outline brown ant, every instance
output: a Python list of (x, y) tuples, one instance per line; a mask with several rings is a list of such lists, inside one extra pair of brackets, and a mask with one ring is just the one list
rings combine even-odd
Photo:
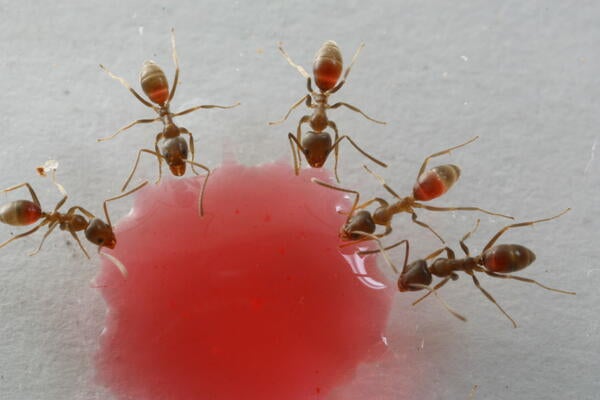
[[(298, 70), (302, 76), (307, 79), (307, 88), (309, 93), (293, 104), (281, 120), (268, 123), (274, 125), (285, 122), (293, 110), (305, 102), (307, 107), (314, 110), (312, 115), (303, 115), (298, 123), (296, 136), (289, 132), (288, 137), (292, 151), (295, 172), (297, 176), (300, 168), (302, 152), (311, 167), (321, 167), (326, 161), (329, 154), (333, 151), (335, 160), (334, 171), (337, 181), (339, 182), (337, 171), (339, 152), (339, 143), (346, 138), (361, 154), (383, 167), (387, 167), (387, 165), (363, 151), (347, 134), (340, 137), (336, 124), (327, 118), (327, 109), (334, 109), (344, 106), (379, 124), (385, 124), (385, 122), (373, 119), (354, 106), (344, 102), (338, 102), (332, 105), (327, 104), (330, 95), (338, 91), (344, 84), (348, 75), (364, 45), (359, 46), (349, 66), (344, 73), (342, 79), (338, 82), (343, 70), (343, 61), (340, 49), (334, 41), (326, 41), (317, 52), (313, 64), (313, 71), (315, 82), (320, 92), (315, 91), (312, 86), (312, 79), (303, 67), (294, 63), (279, 42), (278, 48), (290, 65)], [(306, 123), (310, 124), (311, 130), (303, 140), (300, 126)], [(330, 134), (324, 131), (327, 127), (331, 127), (336, 135), (333, 141)]]
[[(524, 269), (536, 260), (535, 254), (526, 247), (518, 244), (504, 244), (494, 245), (499, 238), (508, 230), (514, 228), (528, 226), (558, 218), (571, 209), (567, 209), (552, 217), (526, 222), (518, 223), (506, 226), (496, 233), (486, 245), (480, 254), (476, 256), (471, 256), (465, 242), (476, 230), (480, 224), (478, 219), (474, 229), (463, 236), (459, 243), (466, 257), (457, 259), (453, 250), (447, 247), (442, 248), (421, 259), (407, 264), (409, 248), (408, 242), (404, 240), (390, 246), (376, 250), (363, 251), (358, 254), (369, 254), (381, 251), (387, 263), (397, 272), (396, 268), (385, 254), (385, 251), (405, 243), (406, 249), (404, 263), (397, 285), (400, 292), (415, 291), (425, 289), (429, 292), (415, 301), (414, 306), (432, 293), (437, 294), (438, 290), (448, 282), (459, 278), (458, 271), (462, 271), (471, 276), (475, 285), (511, 322), (516, 329), (516, 323), (486, 290), (482, 288), (474, 272), (481, 272), (495, 278), (512, 279), (534, 284), (551, 291), (565, 294), (576, 295), (572, 292), (548, 287), (532, 279), (508, 274)], [(429, 287), (433, 276), (444, 278), (432, 288)], [(448, 258), (435, 258), (445, 251)], [(429, 266), (427, 260), (433, 260)]]
[[(31, 196), (32, 201), (28, 200), (17, 200), (0, 206), (0, 222), (14, 226), (24, 226), (33, 224), (41, 220), (39, 224), (29, 231), (16, 235), (0, 244), (1, 248), (18, 239), (32, 234), (44, 226), (48, 226), (48, 230), (43, 237), (37, 249), (29, 254), (33, 256), (40, 251), (46, 238), (58, 227), (64, 231), (68, 231), (75, 240), (87, 258), (91, 258), (81, 242), (77, 233), (83, 230), (87, 240), (97, 246), (99, 254), (103, 246), (112, 249), (116, 246), (116, 238), (113, 231), (107, 207), (107, 203), (127, 196), (140, 189), (148, 183), (147, 181), (126, 193), (104, 200), (103, 207), (107, 222), (96, 217), (92, 213), (80, 206), (74, 206), (68, 209), (65, 214), (58, 210), (64, 205), (68, 198), (66, 191), (55, 179), (55, 172), (52, 170), (52, 180), (63, 196), (51, 212), (43, 211), (37, 195), (29, 183), (25, 182), (2, 190), (4, 193), (16, 190), (23, 187), (27, 188)], [(123, 273), (124, 267), (112, 255), (110, 258)], [(106, 256), (106, 253), (100, 253)]]
[[(194, 162), (195, 152), (193, 135), (186, 129), (175, 124), (172, 118), (193, 112), (200, 109), (209, 109), (213, 108), (228, 109), (236, 107), (240, 102), (230, 106), (208, 105), (201, 105), (189, 108), (183, 111), (175, 113), (170, 112), (170, 103), (175, 93), (179, 78), (179, 65), (176, 51), (174, 30), (171, 30), (172, 55), (175, 66), (175, 73), (172, 86), (170, 89), (165, 73), (154, 61), (146, 61), (143, 65), (140, 75), (140, 85), (150, 101), (145, 99), (132, 88), (127, 81), (120, 77), (115, 75), (102, 65), (100, 66), (109, 76), (118, 81), (124, 86), (143, 104), (156, 112), (159, 117), (152, 119), (140, 119), (126, 125), (110, 136), (97, 140), (102, 141), (111, 139), (137, 124), (151, 123), (159, 121), (163, 122), (163, 129), (155, 138), (155, 151), (145, 149), (139, 150), (135, 164), (122, 189), (124, 192), (132, 178), (143, 152), (154, 155), (158, 159), (159, 175), (156, 183), (160, 182), (162, 174), (162, 164), (163, 158), (169, 167), (172, 174), (176, 176), (181, 176), (185, 174), (186, 164), (190, 164), (193, 172), (198, 175), (194, 167), (203, 168), (207, 173), (199, 200), (200, 215), (203, 215), (203, 200), (206, 184), (210, 174), (210, 170), (207, 166)], [(189, 135), (189, 151), (191, 155), (191, 161), (188, 160), (188, 144), (181, 135)]]
[[(447, 154), (476, 140), (477, 136), (467, 142), (433, 154), (425, 158), (418, 173), (412, 196), (401, 197), (385, 183), (384, 179), (363, 165), (367, 172), (371, 173), (397, 201), (391, 204), (382, 198), (376, 197), (364, 203), (359, 205), (359, 192), (335, 186), (314, 178), (311, 181), (326, 187), (355, 195), (355, 199), (345, 224), (342, 229), (340, 237), (344, 240), (369, 240), (365, 233), (374, 234), (377, 225), (385, 226), (385, 232), (373, 236), (380, 238), (387, 235), (392, 231), (391, 222), (395, 215), (402, 212), (411, 213), (413, 222), (430, 230), (441, 242), (445, 243), (441, 236), (425, 223), (418, 220), (414, 209), (421, 208), (432, 211), (455, 211), (459, 210), (478, 211), (491, 215), (512, 219), (513, 217), (488, 211), (477, 207), (436, 207), (423, 204), (419, 201), (427, 201), (437, 198), (450, 189), (460, 176), (460, 167), (449, 164), (435, 167), (425, 172), (428, 162), (433, 158)], [(376, 201), (380, 206), (372, 213), (363, 209)]]

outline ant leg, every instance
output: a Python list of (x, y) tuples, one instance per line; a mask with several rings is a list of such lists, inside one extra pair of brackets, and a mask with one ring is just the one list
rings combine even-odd
[(422, 165), (417, 176), (418, 178), (422, 175), (426, 168), (429, 161), (433, 158), (443, 155), (448, 154), (452, 151), (467, 145), (476, 140), (480, 137), (479, 136), (475, 136), (475, 137), (464, 143), (447, 149), (441, 151), (430, 155), (430, 156), (426, 157), (422, 164)]
[(200, 216), (203, 216), (204, 214), (203, 204), (205, 192), (209, 177), (211, 172), (209, 168), (205, 165), (194, 162), (193, 161), (185, 160), (185, 162), (190, 164), (190, 165), (199, 167), (205, 170), (207, 173), (206, 177), (205, 177), (201, 192), (199, 198), (199, 212)]
[(387, 168), (387, 164), (379, 160), (367, 153), (358, 146), (349, 136), (345, 135), (344, 135), (339, 138), (333, 143), (332, 148), (337, 148), (338, 144), (344, 139), (346, 139), (363, 155), (372, 161), (381, 166), (385, 168)]
[(98, 248), (98, 253), (106, 258), (114, 264), (123, 276), (125, 278), (129, 277), (128, 276), (128, 272), (125, 266), (122, 262), (112, 255), (101, 251), (102, 246)]
[(348, 75), (349, 75), (350, 71), (355, 63), (358, 57), (358, 56), (366, 44), (362, 43), (361, 43), (355, 53), (350, 64), (346, 70), (341, 81), (333, 88), (327, 91), (326, 94), (328, 95), (332, 94), (336, 92), (344, 85)]
[(433, 289), (426, 285), (416, 284), (411, 284), (410, 286), (421, 289), (424, 289), (428, 291), (428, 293), (420, 298), (416, 301), (412, 303), (413, 306), (417, 304), (432, 293), (434, 294), (436, 298), (444, 308), (454, 316), (464, 322), (468, 321), (464, 316), (459, 313), (449, 306), (438, 294), (437, 289), (445, 284), (450, 278), (446, 278), (433, 288)]
[(302, 140), (302, 136), (301, 138), (302, 133), (301, 128), (302, 124), (307, 123), (311, 120), (309, 115), (304, 115), (300, 120), (297, 127), (296, 138), (296, 142), (301, 145), (297, 148), (298, 163), (299, 169), (301, 165), (301, 158), (300, 149), (302, 148), (301, 144)]
[(486, 274), (492, 277), (504, 279), (512, 279), (524, 282), (531, 283), (548, 290), (564, 294), (575, 295), (577, 294), (575, 292), (567, 291), (546, 286), (532, 279), (522, 277), (513, 275), (508, 275), (498, 274), (494, 272), (487, 270), (483, 268), (478, 268), (477, 270)]
[(13, 241), (18, 239), (29, 235), (35, 232), (43, 226), (49, 223), (47, 219), (32, 229), (23, 233), (16, 235), (11, 238), (0, 244), (0, 248), (1, 248), (7, 245)]
[(88, 253), (84, 247), (83, 246), (77, 234), (71, 229), (69, 229), (69, 231), (72, 236), (76, 241), (86, 257), (89, 259), (90, 259), (90, 257)]
[[(155, 148), (155, 153), (159, 155), (160, 155), (159, 145), (160, 139), (161, 141), (164, 137), (164, 133), (160, 132), (155, 138), (154, 146)], [(159, 183), (162, 177), (162, 157), (158, 156), (157, 155), (158, 165), (158, 178), (156, 182), (157, 183)]]
[[(334, 149), (334, 173), (336, 180), (338, 183), (340, 182), (337, 167), (338, 169), (339, 155), (339, 146), (335, 145), (331, 147)], [(337, 125), (332, 121), (328, 121), (328, 126), (332, 128), (335, 134), (334, 139), (334, 144), (339, 142), (339, 131), (338, 133)]]
[(509, 225), (503, 228), (497, 233), (492, 238), (486, 245), (482, 251), (482, 254), (491, 247), (496, 242), (499, 237), (503, 235), (506, 231), (512, 228), (528, 226), (543, 222), (549, 221), (558, 218), (572, 209), (568, 208), (560, 213), (552, 217), (537, 220)]
[(514, 220), (514, 217), (507, 215), (493, 212), (483, 209), (476, 207), (439, 207), (431, 206), (420, 203), (415, 202), (413, 205), (414, 207), (426, 209), (432, 211), (478, 211), (490, 215)]
[(438, 255), (445, 251), (447, 255), (447, 258), (453, 260), (455, 259), (455, 254), (453, 250), (448, 247), (444, 247), (435, 251), (424, 258), (424, 260), (428, 260), (436, 258)]
[(25, 182), (18, 185), (13, 186), (3, 190), (1, 191), (5, 193), (18, 189), (22, 187), (26, 187), (29, 191), (32, 199), (35, 204), (39, 207), (41, 208), (41, 205), (37, 196), (35, 192), (29, 183)]
[[(189, 145), (191, 156), (191, 161), (195, 163), (195, 149), (194, 140), (192, 134), (185, 128), (179, 128), (181, 134), (185, 134), (189, 135)], [(195, 167), (192, 163), (191, 168), (192, 170), (195, 175), (199, 175), (199, 174), (195, 169)], [(157, 141), (158, 143), (158, 139), (157, 137)], [(158, 148), (157, 151), (158, 153)]]
[[(387, 251), (392, 249), (400, 245), (405, 244), (405, 256), (403, 266), (402, 273), (404, 273), (407, 267), (408, 258), (409, 252), (409, 244), (408, 240), (404, 239), (384, 248), (381, 246), (379, 238), (374, 237), (378, 244), (379, 249), (375, 250), (370, 250), (360, 251), (356, 253), (359, 255), (367, 255), (381, 252), (386, 260), (387, 263), (389, 257), (386, 254)], [(388, 263), (393, 268), (394, 272), (399, 273), (390, 261)]]
[[(455, 259), (455, 254), (453, 250), (448, 247), (444, 247), (435, 251), (423, 259), (428, 260), (436, 258), (440, 254), (446, 250), (447, 258), (453, 260)], [(451, 274), (447, 276), (439, 283), (434, 287), (434, 291), (435, 291), (447, 283), (447, 281), (451, 279), (454, 280), (458, 279), (458, 277), (455, 273), (451, 273)], [(413, 305), (416, 305), (430, 295), (433, 292), (429, 292), (414, 302), (413, 301)]]
[[(148, 184), (148, 181), (144, 181), (144, 182), (133, 189), (129, 191), (113, 197), (106, 199), (103, 203), (103, 209), (106, 217), (106, 221), (108, 225), (112, 227), (112, 225), (108, 211), (107, 203), (114, 200), (120, 199), (126, 197), (139, 190), (143, 187)], [(80, 207), (76, 207), (89, 217), (93, 218), (93, 215), (90, 217), (91, 213)]]
[[(141, 155), (143, 152), (151, 154), (156, 156), (159, 160), (159, 166), (161, 161), (161, 157), (159, 153), (157, 152), (146, 149), (142, 149), (138, 151), (138, 153), (137, 158), (133, 168), (127, 179), (124, 184), (121, 190), (123, 192), (125, 191), (132, 178), (140, 160)], [(159, 176), (156, 182), (157, 185), (160, 181), (161, 175), (159, 169)]]
[(138, 124), (144, 124), (156, 122), (162, 120), (159, 118), (155, 118), (153, 119), (142, 119), (134, 121), (126, 125), (118, 130), (113, 134), (109, 136), (102, 138), (97, 139), (97, 142), (101, 142), (106, 141), (112, 139), (122, 132)]
[(280, 42), (278, 44), (278, 48), (281, 53), (288, 63), (293, 67), (298, 70), (299, 73), (305, 78), (310, 79), (309, 75), (303, 67), (294, 63), (291, 58), (283, 48), (283, 44), (284, 43)]
[(379, 124), (386, 125), (387, 123), (383, 121), (377, 120), (369, 116), (362, 111), (356, 107), (347, 103), (343, 102), (339, 102), (334, 104), (329, 107), (331, 109), (335, 109), (341, 107), (339, 106), (344, 106), (350, 109), (351, 110), (356, 112), (360, 114), (369, 120)]
[[(296, 136), (295, 138), (291, 132), (289, 133), (288, 134), (288, 138), (292, 152), (293, 160), (295, 175), (299, 175), (300, 166), (297, 153), (300, 153), (302, 150), (301, 144), (297, 141)], [(295, 144), (298, 147), (294, 147)]]
[[(310, 94), (314, 93), (314, 90), (312, 86), (312, 81), (311, 77), (308, 77), (307, 80), (307, 89)], [(309, 108), (313, 108), (312, 107), (309, 103), (310, 103), (310, 97), (307, 101), (307, 105)]]
[(54, 209), (54, 212), (57, 212), (64, 204), (68, 198), (68, 197), (66, 194), (57, 204)]
[(482, 288), (478, 280), (472, 271), (464, 271), (467, 273), (471, 276), (476, 287), (478, 287), (481, 291), (491, 302), (495, 304), (498, 308), (512, 323), (514, 328), (518, 328), (516, 323), (496, 301), (492, 296), (492, 295)]
[(408, 253), (408, 240), (403, 240), (392, 245), (384, 249), (378, 236), (364, 232), (356, 231), (352, 233), (358, 233), (377, 242), (378, 250), (362, 251), (357, 252), (359, 255), (376, 253), (379, 252), (383, 255), (385, 261), (395, 274), (399, 274), (397, 267), (394, 265), (386, 251), (387, 249), (395, 247), (403, 243), (407, 244), (406, 245), (406, 249), (403, 270), (406, 268)]
[(421, 221), (417, 220), (417, 216), (416, 213), (412, 212), (412, 221), (417, 224), (429, 230), (443, 243), (445, 243), (444, 239), (432, 228), (427, 224)]
[(178, 56), (177, 56), (175, 40), (175, 35), (174, 28), (172, 27), (171, 32), (172, 57), (174, 62), (175, 68), (175, 73), (172, 86), (171, 91), (167, 100), (164, 107), (167, 107), (174, 96), (178, 83), (180, 69), (179, 68)]
[(228, 106), (212, 105), (201, 105), (193, 107), (190, 108), (180, 112), (172, 114), (171, 116), (174, 117), (181, 116), (195, 111), (201, 109), (211, 109), (215, 108), (220, 109), (231, 109), (236, 107), (240, 105), (242, 103), (238, 102), (237, 102), (232, 105)]
[(388, 207), (388, 202), (381, 198), (376, 197), (363, 203), (359, 205), (357, 205), (356, 210), (361, 209), (363, 209), (367, 207), (371, 204), (375, 202), (380, 203), (378, 204), (382, 207)]
[(146, 100), (141, 96), (129, 85), (127, 81), (120, 77), (114, 74), (101, 64), (100, 63), (100, 68), (104, 70), (110, 77), (118, 81), (124, 86), (142, 103), (148, 107), (153, 109), (158, 113), (159, 109)]
[(277, 125), (283, 123), (288, 118), (292, 111), (309, 98), (311, 96), (307, 94), (300, 99), (292, 105), (282, 119), (275, 121), (268, 122), (268, 125), (272, 126), (273, 125)]
[(384, 233), (376, 234), (371, 234), (366, 232), (360, 231), (352, 231), (349, 233), (357, 235), (362, 236), (362, 238), (351, 242), (347, 242), (341, 245), (340, 244), (340, 248), (347, 247), (352, 245), (356, 245), (363, 242), (370, 240), (374, 237), (375, 238), (380, 239), (388, 235), (393, 231), (391, 225), (386, 225)]
[(467, 257), (471, 256), (470, 255), (469, 249), (465, 243), (466, 240), (478, 229), (480, 221), (481, 220), (477, 219), (475, 226), (472, 230), (463, 236), (459, 243), (461, 247), (461, 248)]
[(74, 214), (76, 210), (81, 212), (89, 218), (92, 219), (96, 216), (84, 208), (80, 206), (73, 206), (67, 211), (66, 215), (70, 216)]
[(402, 200), (402, 196), (401, 198), (390, 186), (386, 184), (384, 178), (374, 172), (365, 165), (363, 163), (363, 168), (369, 173), (377, 179), (384, 188), (387, 191), (393, 196), (400, 200)]
[(359, 192), (352, 190), (343, 188), (329, 184), (318, 179), (313, 177), (311, 180), (312, 182), (331, 189), (347, 193), (353, 194), (355, 195), (355, 199), (353, 203), (352, 207), (348, 215), (346, 222), (347, 223), (353, 215), (358, 206), (360, 196)]
[(44, 235), (37, 249), (29, 254), (29, 256), (33, 256), (37, 254), (41, 249), (46, 239), (59, 224), (59, 222), (58, 221), (54, 221), (49, 225), (48, 230)]

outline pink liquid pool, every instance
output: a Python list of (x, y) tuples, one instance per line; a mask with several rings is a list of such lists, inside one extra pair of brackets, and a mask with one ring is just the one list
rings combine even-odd
[(97, 381), (110, 389), (118, 399), (155, 400), (292, 400), (325, 399), (331, 390), (352, 381), (355, 370), (360, 363), (377, 360), (386, 350), (382, 339), (391, 305), (394, 285), (388, 285), (377, 268), (374, 256), (363, 259), (355, 255), (356, 247), (351, 246), (340, 249), (339, 230), (345, 219), (336, 209), (349, 210), (350, 202), (343, 194), (311, 183), (310, 177), (328, 180), (328, 174), (320, 170), (304, 170), (298, 178), (289, 165), (279, 163), (250, 167), (229, 163), (214, 170), (207, 185), (203, 217), (199, 217), (197, 203), (202, 177), (164, 181), (161, 185), (149, 185), (137, 194), (132, 212), (116, 224), (117, 247), (110, 253), (124, 263), (128, 271), (126, 280), (110, 262), (105, 261), (96, 282), (107, 304), (108, 311), (97, 357)]

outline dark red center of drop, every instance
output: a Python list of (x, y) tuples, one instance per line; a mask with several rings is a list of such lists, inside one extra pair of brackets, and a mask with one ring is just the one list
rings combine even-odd
[(197, 200), (202, 178), (173, 180), (143, 189), (136, 198), (132, 213), (119, 222), (116, 228), (117, 246), (111, 253), (125, 264), (129, 274), (126, 280), (111, 263), (106, 261), (96, 281), (109, 308), (97, 358), (97, 379), (120, 399), (168, 400), (292, 400), (323, 399), (332, 388), (350, 381), (358, 363), (371, 360), (383, 353), (382, 336), (390, 309), (393, 290), (384, 281), (371, 257), (364, 260), (354, 255), (355, 247), (339, 248), (339, 230), (346, 218), (336, 212), (336, 206), (351, 207), (343, 194), (311, 183), (310, 177), (328, 180), (326, 173), (319, 170), (305, 170), (298, 178), (287, 164), (275, 164), (253, 167), (228, 164), (214, 170), (207, 185), (204, 218), (197, 215)]

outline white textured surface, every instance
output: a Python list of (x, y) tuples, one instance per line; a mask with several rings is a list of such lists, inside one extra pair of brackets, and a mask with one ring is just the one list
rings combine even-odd
[[(130, 168), (138, 148), (150, 147), (159, 126), (135, 128), (109, 143), (95, 142), (133, 119), (150, 117), (151, 113), (97, 67), (101, 62), (136, 86), (141, 63), (151, 57), (172, 74), (168, 29), (176, 27), (182, 80), (173, 104), (176, 111), (199, 103), (229, 104), (239, 99), (244, 105), (231, 111), (201, 111), (179, 119), (195, 136), (200, 160), (213, 168), (221, 161), (223, 145), (235, 148), (241, 162), (257, 163), (289, 156), (286, 136), (302, 113), (298, 110), (286, 125), (268, 128), (267, 121), (278, 119), (305, 90), (304, 80), (278, 54), (275, 42), (282, 40), (292, 57), (308, 69), (317, 48), (325, 39), (336, 39), (348, 61), (361, 40), (367, 45), (336, 100), (349, 102), (389, 124), (380, 127), (343, 108), (331, 113), (341, 130), (392, 166), (382, 173), (401, 194), (409, 191), (423, 156), (480, 134), (481, 140), (443, 160), (459, 164), (464, 171), (460, 181), (437, 205), (475, 205), (512, 214), (523, 220), (544, 217), (570, 206), (574, 211), (559, 220), (508, 234), (505, 242), (521, 242), (536, 251), (538, 261), (522, 274), (555, 286), (578, 291), (577, 297), (561, 296), (529, 285), (482, 278), (482, 283), (521, 325), (516, 331), (465, 277), (444, 289), (445, 299), (470, 319), (466, 325), (454, 320), (432, 300), (410, 308), (414, 295), (399, 295), (387, 339), (398, 360), (361, 368), (351, 396), (342, 390), (331, 398), (405, 399), (401, 388), (411, 385), (412, 369), (426, 375), (410, 399), (466, 399), (472, 384), (480, 385), (476, 399), (598, 399), (599, 341), (600, 268), (598, 262), (600, 79), (600, 5), (595, 1), (497, 2), (470, 1), (332, 2), (282, 4), (271, 2), (180, 1), (175, 3), (143, 1), (0, 3), (0, 72), (1, 110), (0, 187), (31, 181), (47, 209), (60, 198), (49, 182), (35, 176), (34, 167), (51, 158), (60, 160), (59, 179), (72, 196), (70, 200), (100, 214), (102, 200), (115, 194)], [(104, 306), (99, 294), (88, 286), (97, 264), (87, 261), (64, 233), (56, 232), (36, 258), (26, 256), (42, 237), (38, 234), (0, 250), (0, 396), (3, 400), (110, 399), (106, 391), (93, 384), (92, 356), (103, 321)], [(341, 172), (344, 185), (370, 193), (384, 193), (359, 167), (364, 161), (346, 144), (342, 150)], [(441, 215), (421, 214), (453, 244), (472, 226), (477, 216), (468, 213)], [(433, 237), (399, 217), (393, 238), (411, 238), (414, 257), (426, 255), (438, 246)], [(483, 217), (481, 228), (469, 243), (476, 252), (504, 222)], [(139, 175), (154, 177), (155, 165), (146, 159)], [(128, 201), (112, 206), (115, 217), (126, 212)], [(0, 239), (21, 230), (1, 226)], [(2, 203), (16, 197), (0, 195)]]

